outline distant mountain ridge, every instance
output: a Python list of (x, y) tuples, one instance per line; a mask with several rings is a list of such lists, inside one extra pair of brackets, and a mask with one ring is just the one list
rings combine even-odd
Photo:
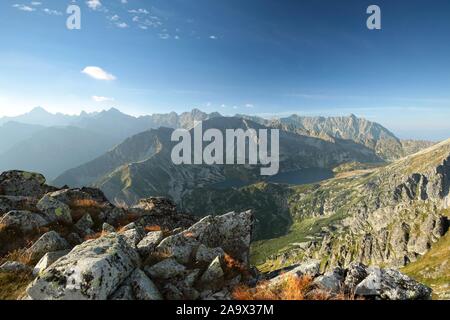
[(17, 169), (41, 172), (51, 179), (71, 168), (76, 167), (97, 157), (129, 137), (144, 131), (162, 126), (173, 128), (191, 128), (195, 121), (200, 121), (219, 116), (219, 113), (208, 114), (196, 109), (179, 115), (175, 113), (136, 117), (125, 114), (114, 108), (100, 112), (88, 113), (84, 112), (76, 116), (50, 113), (39, 107), (21, 116), (0, 118), (0, 171), (13, 169)]
[(341, 139), (350, 140), (363, 145), (373, 150), (382, 158), (389, 161), (395, 160), (416, 152), (423, 148), (431, 146), (435, 142), (406, 140), (404, 142), (399, 139), (390, 131), (378, 123), (369, 121), (363, 118), (358, 118), (353, 114), (349, 116), (327, 117), (306, 117), (297, 115), (293, 115), (283, 118), (269, 120), (257, 117), (241, 116), (271, 127), (274, 127), (304, 135), (316, 137), (326, 140)]
[[(53, 183), (60, 185), (80, 186), (84, 184), (90, 184), (102, 189), (111, 201), (122, 202), (132, 204), (140, 198), (150, 196), (167, 196), (180, 204), (184, 195), (198, 187), (232, 179), (240, 179), (246, 181), (257, 181), (261, 179), (257, 166), (242, 166), (174, 165), (171, 160), (170, 153), (175, 143), (170, 140), (172, 129), (166, 128), (160, 128), (141, 133), (130, 138), (106, 154), (84, 165), (66, 172), (57, 178)], [(304, 136), (281, 130), (280, 135), (280, 172), (286, 172), (303, 168), (330, 168), (339, 164), (354, 160), (362, 162), (378, 162), (382, 161), (373, 151), (363, 146), (347, 140), (336, 139), (332, 142), (312, 137)], [(214, 128), (221, 130), (241, 128), (245, 130), (251, 128), (258, 130), (266, 127), (249, 120), (232, 117), (223, 117), (206, 120), (203, 124), (203, 129)]]
[[(0, 118), (0, 133), (2, 137), (0, 144), (0, 171), (13, 169), (32, 170), (42, 172), (51, 179), (67, 170), (78, 166), (93, 159), (123, 142), (128, 138), (145, 131), (162, 127), (173, 128), (192, 128), (195, 122), (218, 118), (223, 119), (222, 115), (216, 112), (208, 114), (197, 109), (179, 114), (173, 112), (165, 114), (156, 114), (136, 117), (125, 114), (114, 108), (98, 112), (89, 113), (83, 112), (78, 115), (53, 114), (38, 106), (30, 112), (20, 116)], [(269, 120), (255, 116), (237, 115), (236, 117), (250, 120), (265, 126), (304, 136), (318, 138), (324, 141), (342, 145), (346, 143), (348, 148), (354, 148), (359, 149), (360, 145), (371, 149), (379, 156), (385, 160), (391, 161), (430, 146), (433, 142), (408, 140), (403, 142), (381, 125), (352, 115), (348, 117), (302, 117), (297, 115), (273, 120)], [(52, 137), (41, 132), (58, 132), (60, 137)], [(74, 127), (78, 129), (80, 141), (76, 140)], [(40, 148), (26, 147), (35, 145), (49, 146)], [(72, 141), (73, 148), (63, 141)], [(57, 126), (60, 129), (49, 129)], [(89, 137), (89, 141), (85, 141), (85, 137)], [(48, 157), (49, 149), (52, 157)], [(43, 150), (47, 150), (45, 155)]]

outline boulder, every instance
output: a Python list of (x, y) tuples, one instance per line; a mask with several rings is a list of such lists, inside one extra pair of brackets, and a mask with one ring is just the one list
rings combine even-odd
[(338, 267), (327, 273), (314, 279), (314, 284), (318, 286), (320, 289), (336, 294), (343, 292), (343, 287), (345, 274), (345, 270), (339, 267)]
[(113, 233), (104, 236), (95, 240), (89, 240), (76, 247), (67, 255), (61, 258), (44, 271), (27, 289), (28, 294), (31, 298), (39, 300), (105, 300), (114, 292), (123, 281), (127, 279), (130, 275), (140, 263), (139, 257), (136, 251), (128, 245), (124, 237), (118, 234)]
[(129, 282), (125, 283), (123, 283), (114, 293), (113, 292), (109, 298), (109, 300), (135, 300), (134, 293), (133, 295), (133, 290)]
[(112, 225), (116, 225), (124, 216), (125, 218), (126, 212), (122, 208), (118, 208), (111, 205), (108, 205), (107, 207), (103, 209), (104, 211), (105, 220), (108, 224)]
[(34, 198), (19, 196), (0, 196), (0, 217), (4, 214), (5, 214), (11, 211), (18, 210), (29, 210), (34, 211), (37, 209), (36, 206), (36, 201)]
[(198, 247), (196, 254), (195, 259), (197, 263), (209, 265), (217, 256), (219, 256), (221, 260), (225, 255), (225, 254), (224, 250), (220, 247), (214, 248), (209, 248), (202, 244)]
[(73, 247), (80, 244), (84, 241), (80, 236), (78, 233), (74, 232), (71, 233), (67, 235), (67, 240), (70, 244)]
[(37, 230), (41, 227), (45, 226), (49, 224), (49, 222), (39, 214), (26, 211), (11, 211), (3, 216), (0, 220), (0, 225), (2, 225), (4, 229), (18, 230), (23, 233), (29, 233)]
[(224, 280), (224, 273), (221, 264), (221, 260), (218, 255), (211, 263), (201, 277), (199, 281), (200, 285), (203, 289), (215, 290), (219, 290), (223, 286)]
[(48, 252), (42, 257), (36, 265), (33, 270), (33, 275), (37, 275), (42, 272), (55, 262), (60, 258), (66, 255), (71, 251), (69, 250), (62, 250), (60, 251)]
[(32, 261), (37, 261), (41, 259), (46, 253), (51, 252), (65, 250), (70, 248), (70, 244), (55, 231), (50, 231), (41, 236), (31, 247), (26, 250), (26, 253)]
[(172, 278), (184, 273), (186, 267), (178, 262), (174, 259), (169, 258), (162, 261), (150, 267), (146, 267), (145, 270), (152, 278), (159, 279), (167, 279)]
[(130, 246), (132, 246), (134, 249), (138, 243), (145, 237), (145, 232), (142, 228), (138, 227), (136, 227), (136, 228), (128, 230), (124, 232), (121, 232), (121, 233), (126, 239)]
[(432, 290), (424, 285), (421, 284), (396, 270), (390, 269), (381, 269), (377, 267), (368, 268), (368, 276), (356, 286), (355, 295), (371, 298), (379, 298), (385, 300), (422, 300), (431, 299)]
[(37, 204), (37, 208), (42, 212), (48, 221), (52, 223), (55, 222), (60, 222), (68, 224), (72, 224), (72, 217), (70, 208), (65, 203), (61, 202), (47, 194), (39, 200)]
[(367, 268), (364, 264), (360, 263), (352, 263), (348, 268), (346, 277), (344, 281), (344, 285), (348, 293), (354, 293), (356, 286), (366, 278), (368, 274), (366, 270)]
[(94, 222), (90, 214), (86, 214), (81, 217), (75, 224), (74, 226), (76, 230), (80, 235), (80, 236), (85, 237), (94, 233), (92, 229), (94, 225)]
[(202, 244), (210, 248), (220, 247), (227, 253), (245, 265), (249, 264), (249, 250), (253, 225), (253, 216), (250, 210), (242, 213), (231, 212), (222, 216), (207, 216), (186, 230), (175, 235), (170, 236), (164, 239), (157, 247), (156, 251), (173, 257), (181, 263), (187, 263), (191, 261), (193, 254), (198, 248)]
[(28, 266), (22, 263), (14, 261), (8, 261), (6, 262), (0, 266), (0, 273), (12, 273), (23, 272), (27, 272), (31, 271), (31, 268)]
[(138, 209), (142, 210), (147, 211), (148, 214), (163, 215), (169, 215), (177, 213), (177, 208), (175, 203), (169, 199), (161, 197), (152, 197), (148, 198), (139, 200), (138, 204), (132, 207), (132, 209)]
[(316, 260), (310, 260), (306, 262), (296, 266), (288, 271), (284, 270), (280, 272), (271, 273), (277, 275), (272, 278), (268, 277), (270, 285), (277, 286), (288, 277), (294, 276), (297, 277), (310, 276), (308, 277), (314, 278), (320, 275), (320, 261)]
[(156, 286), (150, 278), (140, 269), (136, 269), (130, 276), (129, 278), (124, 281), (114, 293), (110, 296), (109, 300), (162, 300), (163, 298), (161, 294)]
[(149, 232), (137, 245), (137, 249), (139, 253), (142, 257), (146, 257), (152, 253), (155, 249), (158, 244), (162, 241), (163, 237), (163, 232), (161, 231), (156, 231), (152, 232)]
[(139, 223), (144, 227), (157, 225), (163, 229), (172, 230), (180, 227), (184, 229), (194, 224), (197, 220), (194, 216), (178, 212), (175, 204), (170, 200), (166, 198), (154, 197), (140, 200), (138, 204), (130, 208), (129, 211), (135, 215), (140, 216)]
[(105, 233), (114, 233), (116, 231), (114, 227), (111, 225), (105, 222), (106, 223), (103, 223), (102, 227), (102, 231)]
[(158, 289), (151, 279), (140, 269), (136, 269), (130, 277), (129, 281), (136, 300), (161, 300), (163, 299)]
[(45, 185), (46, 180), (44, 176), (40, 174), (36, 173), (15, 170), (13, 171), (9, 171), (3, 172), (0, 176), (0, 194), (10, 196), (23, 196), (28, 197), (41, 198), (44, 194), (57, 189), (52, 187)]

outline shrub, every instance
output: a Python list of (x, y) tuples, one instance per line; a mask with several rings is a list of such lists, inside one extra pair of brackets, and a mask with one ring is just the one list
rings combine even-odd
[(268, 282), (262, 282), (253, 288), (243, 285), (237, 286), (234, 290), (232, 295), (235, 300), (337, 300), (352, 299), (347, 297), (342, 294), (334, 295), (328, 292), (318, 289), (313, 283), (313, 278), (309, 276), (298, 277), (298, 276), (293, 275), (291, 276), (286, 276), (280, 283), (276, 284)]

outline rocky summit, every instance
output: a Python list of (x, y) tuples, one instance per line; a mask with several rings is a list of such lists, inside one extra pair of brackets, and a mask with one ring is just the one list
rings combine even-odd
[[(367, 299), (430, 299), (432, 290), (396, 270), (358, 264), (321, 273), (320, 261), (312, 260), (268, 273), (262, 273), (250, 265), (250, 250), (255, 221), (252, 211), (232, 212), (221, 215), (207, 216), (199, 220), (190, 214), (180, 212), (170, 200), (162, 198), (143, 199), (134, 207), (116, 207), (107, 200), (101, 191), (93, 188), (59, 189), (47, 186), (42, 175), (17, 171), (3, 173), (0, 177), (1, 192), (0, 231), (0, 298), (5, 299), (53, 300), (156, 300), (167, 299), (206, 300), (249, 299), (257, 296), (261, 286), (267, 286), (279, 296), (288, 288), (283, 284), (287, 281), (308, 281), (310, 285), (305, 298), (339, 299), (357, 297)], [(243, 292), (252, 293), (245, 297), (241, 296)]]

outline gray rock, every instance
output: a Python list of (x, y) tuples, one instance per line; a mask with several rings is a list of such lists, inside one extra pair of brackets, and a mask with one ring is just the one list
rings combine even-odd
[(197, 263), (209, 265), (217, 256), (219, 256), (221, 260), (225, 255), (225, 253), (223, 249), (219, 247), (215, 248), (209, 248), (202, 244), (198, 247), (195, 258)]
[(220, 258), (218, 255), (211, 263), (201, 277), (199, 281), (200, 282), (200, 286), (204, 289), (218, 290), (223, 286), (224, 280), (224, 273), (221, 264)]
[(39, 200), (37, 204), (37, 208), (43, 213), (47, 220), (53, 223), (57, 221), (62, 223), (71, 224), (72, 222), (71, 210), (70, 210), (69, 206), (64, 203), (59, 201), (52, 197), (47, 194)]
[(151, 279), (140, 269), (136, 269), (130, 277), (129, 282), (134, 294), (135, 300), (161, 300), (163, 299), (158, 289)]
[(63, 250), (70, 249), (70, 244), (55, 231), (50, 231), (41, 236), (31, 247), (26, 250), (26, 253), (32, 261), (37, 261), (41, 259), (46, 253), (50, 252), (59, 251)]
[(332, 293), (337, 294), (343, 292), (343, 285), (345, 273), (343, 269), (338, 267), (332, 271), (325, 273), (325, 274), (314, 279), (314, 284), (316, 284), (320, 289), (328, 291)]
[(133, 295), (133, 290), (130, 283), (128, 282), (127, 282), (123, 284), (109, 297), (109, 300), (135, 300), (134, 293)]
[(74, 232), (71, 232), (67, 237), (67, 241), (72, 245), (70, 246), (75, 246), (80, 244), (84, 241), (83, 240), (80, 236), (80, 235)]
[(121, 234), (127, 239), (125, 240), (129, 243), (130, 247), (131, 245), (134, 249), (138, 243), (145, 237), (145, 232), (142, 228), (137, 226), (137, 227), (123, 232), (122, 230)]
[(91, 217), (90, 214), (86, 214), (76, 222), (75, 227), (79, 234), (84, 237), (93, 234), (94, 232), (92, 229), (94, 225), (94, 222)]
[(130, 230), (135, 229), (138, 227), (136, 223), (134, 222), (132, 222), (124, 226), (120, 229), (121, 232), (125, 232)]
[(1, 265), (0, 268), (0, 273), (12, 273), (23, 272), (27, 272), (31, 271), (31, 268), (28, 266), (22, 263), (14, 261), (8, 261)]
[(9, 229), (18, 230), (24, 233), (29, 233), (37, 230), (41, 227), (48, 225), (49, 223), (48, 221), (38, 214), (27, 211), (11, 211), (3, 216), (0, 220), (0, 224), (4, 226), (4, 229)]
[(18, 210), (29, 210), (34, 211), (37, 209), (36, 206), (36, 201), (34, 198), (19, 196), (0, 196), (0, 217), (4, 214), (5, 214), (11, 211)]
[(162, 261), (150, 267), (146, 267), (145, 270), (152, 278), (161, 279), (167, 279), (172, 278), (184, 273), (186, 267), (178, 262), (174, 259), (169, 258)]
[(354, 263), (349, 266), (347, 273), (344, 283), (347, 292), (350, 293), (354, 293), (356, 286), (366, 278), (368, 274), (366, 270), (367, 268), (364, 264), (360, 263)]
[(124, 217), (126, 215), (125, 210), (115, 207), (110, 207), (109, 209), (105, 211), (105, 216), (107, 224), (116, 225), (118, 221)]
[(316, 260), (310, 260), (304, 263), (303, 263), (288, 271), (281, 273), (275, 277), (269, 280), (270, 284), (275, 286), (286, 279), (284, 278), (294, 276), (299, 277), (308, 276), (314, 278), (320, 275), (320, 261)]
[(409, 300), (430, 299), (431, 297), (432, 290), (396, 270), (391, 269), (369, 268), (369, 274), (363, 281), (356, 286), (355, 294), (360, 296), (377, 298), (391, 300)]
[(62, 251), (49, 252), (44, 255), (39, 261), (36, 265), (33, 270), (33, 275), (37, 275), (42, 272), (55, 262), (60, 258), (66, 255), (71, 251), (69, 250), (60, 250)]
[(209, 216), (204, 218), (186, 230), (182, 232), (164, 239), (157, 247), (157, 251), (175, 258), (181, 263), (189, 263), (193, 257), (193, 254), (201, 244), (211, 248), (220, 247), (227, 253), (244, 264), (248, 266), (249, 258), (249, 251), (251, 236), (253, 225), (253, 217), (251, 211), (239, 213), (232, 212), (221, 216)]
[(163, 232), (161, 231), (156, 231), (152, 232), (149, 232), (137, 245), (137, 249), (139, 253), (142, 257), (146, 257), (152, 253), (155, 249), (158, 244), (162, 241), (163, 237)]
[(114, 227), (111, 225), (105, 222), (106, 223), (103, 223), (102, 227), (102, 231), (106, 233), (114, 233), (116, 231)]
[(61, 258), (47, 269), (28, 287), (27, 291), (30, 297), (39, 300), (106, 300), (118, 287), (135, 269), (140, 263), (140, 259), (136, 251), (127, 244), (124, 237), (118, 234), (109, 234), (95, 240), (87, 241), (76, 247), (67, 255)]
[(40, 174), (36, 173), (15, 170), (13, 171), (7, 171), (3, 172), (0, 176), (0, 189), (2, 195), (21, 196), (39, 198), (48, 192), (53, 191), (54, 188), (45, 185), (46, 180), (44, 176)]

